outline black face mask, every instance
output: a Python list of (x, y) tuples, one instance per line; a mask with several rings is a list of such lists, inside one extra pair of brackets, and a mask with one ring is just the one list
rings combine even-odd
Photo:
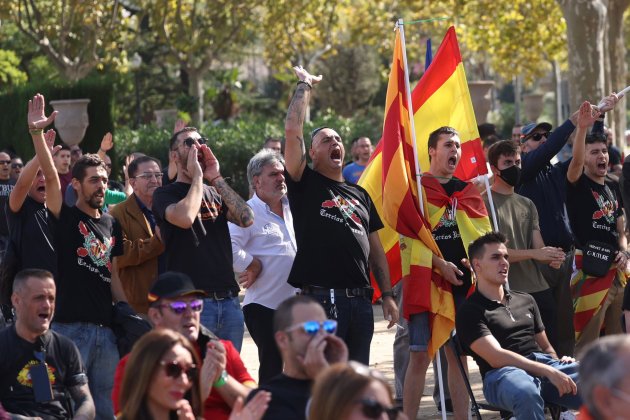
[(517, 186), (520, 181), (521, 175), (521, 168), (515, 165), (510, 167), (500, 171), (501, 172), (497, 175), (502, 179), (509, 185), (513, 187)]

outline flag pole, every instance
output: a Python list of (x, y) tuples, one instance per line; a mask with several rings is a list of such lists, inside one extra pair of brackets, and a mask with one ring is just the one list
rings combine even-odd
[[(410, 127), (414, 156), (418, 197), (418, 201), (421, 215), (424, 219), (424, 209), (422, 195), (421, 172), (418, 156), (413, 112), (407, 60), (403, 18), (400, 18), (397, 22), (397, 27), (400, 31), (402, 48), (403, 61), (405, 85), (407, 100), (407, 107), (409, 115)], [(440, 352), (438, 350), (436, 356), (437, 358), (438, 380), (440, 391), (440, 399), (442, 416), (442, 420), (446, 420), (446, 412), (444, 391), (444, 387), (441, 364)]]
[(492, 217), (493, 222), (494, 230), (498, 232), (498, 223), (492, 196), (491, 191), (491, 189), (489, 183), (488, 174), (484, 174), (483, 177), (486, 189), (487, 196), (489, 205), (490, 205)]

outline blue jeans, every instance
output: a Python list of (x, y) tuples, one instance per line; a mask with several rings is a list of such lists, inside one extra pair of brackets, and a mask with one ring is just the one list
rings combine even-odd
[[(489, 404), (510, 411), (516, 419), (526, 419), (545, 420), (544, 409), (545, 401), (563, 407), (578, 410), (582, 403), (580, 396), (571, 394), (560, 396), (556, 387), (546, 378), (539, 378), (531, 375), (519, 368), (509, 366), (492, 370), (486, 373), (483, 383), (484, 396)], [(570, 363), (564, 364), (544, 353), (533, 353), (528, 358), (537, 362), (548, 365), (570, 376), (577, 385), (579, 363)]]
[(244, 318), (238, 297), (228, 298), (219, 300), (207, 298), (203, 299), (204, 306), (200, 318), (201, 324), (207, 328), (220, 338), (226, 340), (230, 340), (239, 353), (242, 346), (244, 331)]
[(114, 418), (114, 414), (111, 397), (115, 372), (119, 359), (114, 332), (109, 328), (90, 323), (65, 323), (53, 322), (52, 329), (72, 340), (79, 350), (83, 364), (87, 374), (89, 387), (96, 409), (96, 419), (103, 420), (110, 420)]
[[(357, 297), (335, 296), (335, 303), (338, 315), (337, 317), (338, 327), (336, 335), (344, 341), (348, 348), (350, 360), (354, 360), (369, 366), (370, 347), (374, 329), (374, 318), (371, 301), (365, 297)], [(308, 295), (323, 305), (327, 316), (329, 316), (330, 300), (330, 296), (312, 295)]]

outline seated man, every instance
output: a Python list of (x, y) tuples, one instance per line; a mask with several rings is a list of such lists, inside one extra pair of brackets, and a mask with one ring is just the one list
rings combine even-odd
[[(9, 414), (11, 419), (37, 418), (50, 419), (93, 419), (95, 415), (95, 407), (88, 386), (88, 382), (78, 349), (71, 340), (49, 329), (54, 314), (56, 291), (56, 287), (51, 272), (39, 269), (27, 269), (20, 272), (15, 276), (11, 301), (16, 313), (16, 323), (0, 332), (0, 415), (2, 420), (2, 406)], [(47, 391), (47, 395), (40, 394), (40, 390)], [(74, 413), (72, 413), (71, 400), (74, 404)]]
[[(148, 296), (149, 304), (148, 317), (156, 328), (168, 328), (176, 331), (187, 337), (198, 348), (203, 364), (200, 370), (202, 389), (202, 396), (205, 400), (204, 409), (204, 418), (214, 420), (227, 420), (238, 397), (245, 399), (256, 383), (247, 371), (234, 345), (230, 341), (221, 340), (200, 324), (200, 315), (203, 308), (203, 299), (207, 293), (195, 288), (191, 279), (185, 273), (167, 272), (160, 275), (151, 288)], [(115, 413), (119, 411), (119, 394), (128, 357), (127, 355), (120, 362), (116, 370), (112, 395)]]
[(539, 311), (533, 298), (527, 294), (503, 289), (507, 285), (509, 266), (506, 238), (502, 233), (491, 232), (472, 242), (468, 249), (472, 269), (477, 279), (476, 291), (462, 304), (456, 315), (456, 328), (462, 344), (468, 349), (478, 365), (483, 379), (484, 396), (489, 403), (502, 409), (511, 411), (516, 419), (545, 419), (544, 404), (548, 402), (572, 409), (578, 409), (581, 403), (576, 386), (578, 365), (574, 359), (566, 356), (559, 360), (545, 333)]
[[(342, 340), (335, 335), (337, 321), (327, 319), (326, 314), (322, 306), (311, 297), (300, 295), (289, 298), (281, 303), (275, 311), (273, 321), (275, 341), (280, 351), (284, 364), (284, 371), (264, 384), (258, 389), (271, 392), (272, 398), (262, 420), (302, 420), (306, 418), (307, 404), (311, 396), (311, 388), (315, 377), (327, 367), (335, 363), (348, 363), (348, 349)], [(253, 391), (249, 398), (253, 398), (257, 391)]]

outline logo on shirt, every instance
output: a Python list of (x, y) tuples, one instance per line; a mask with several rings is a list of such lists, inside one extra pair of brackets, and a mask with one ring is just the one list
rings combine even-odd
[[(359, 205), (359, 201), (355, 199), (349, 199), (347, 200), (343, 197), (339, 195), (333, 195), (331, 192), (332, 199), (323, 201), (321, 205), (320, 215), (337, 221), (341, 223), (345, 221), (349, 223), (352, 221), (355, 227), (361, 228), (362, 226), (361, 220), (357, 214), (356, 209)], [(338, 208), (342, 216), (342, 218), (330, 213), (328, 209)]]
[(214, 201), (208, 202), (204, 197), (202, 200), (200, 210), (200, 216), (202, 220), (210, 220), (214, 221), (218, 216), (220, 212), (221, 206)]
[(458, 225), (455, 217), (455, 213), (452, 209), (450, 205), (448, 205), (436, 226), (433, 229), (434, 231), (442, 227), (446, 227), (447, 228), (452, 227)]
[[(31, 368), (39, 363), (39, 361), (31, 360), (22, 368), (18, 374), (17, 378), (17, 382), (24, 386), (31, 387), (32, 389), (32, 379), (30, 374)], [(56, 381), (54, 373), (56, 368), (46, 365), (47, 369), (48, 375), (51, 385), (54, 385)]]
[(106, 266), (109, 271), (111, 272), (110, 254), (112, 249), (115, 244), (115, 238), (104, 238), (105, 242), (100, 241), (87, 227), (83, 221), (80, 221), (78, 226), (80, 232), (84, 238), (83, 246), (78, 248), (76, 252), (78, 256), (84, 258), (89, 255), (91, 262), (98, 267)]
[(599, 210), (594, 211), (592, 218), (594, 220), (598, 220), (604, 218), (605, 222), (611, 224), (615, 223), (614, 211), (615, 212), (618, 203), (614, 200), (612, 200), (608, 197), (604, 197), (595, 191), (591, 189), (592, 194), (599, 208)]

